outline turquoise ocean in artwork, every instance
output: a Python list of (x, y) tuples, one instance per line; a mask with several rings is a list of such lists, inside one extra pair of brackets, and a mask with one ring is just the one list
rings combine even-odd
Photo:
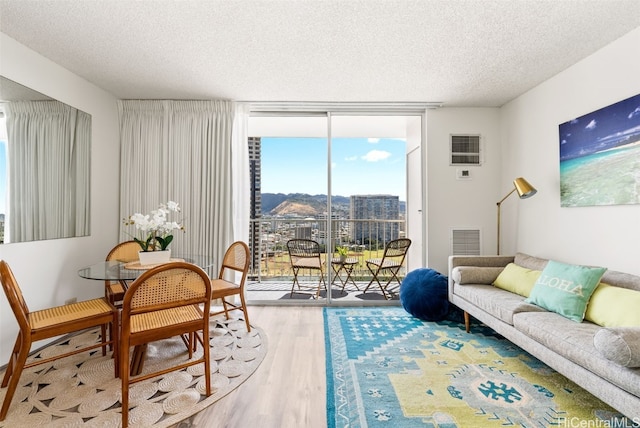
[(628, 145), (560, 162), (561, 202), (562, 207), (581, 206), (635, 204), (640, 203), (640, 143)]

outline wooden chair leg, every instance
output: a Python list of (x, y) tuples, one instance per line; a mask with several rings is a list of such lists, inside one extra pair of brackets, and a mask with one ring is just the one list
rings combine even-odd
[(469, 314), (465, 311), (464, 310), (463, 317), (464, 315), (465, 329), (468, 334), (470, 331), (470, 318)]
[[(6, 417), (14, 394), (19, 382), (20, 378), (22, 372), (28, 356), (30, 348), (30, 343), (22, 343), (20, 340), (18, 355), (12, 354), (11, 358), (14, 362), (12, 373), (9, 380), (7, 389), (0, 413), (0, 421), (3, 421)], [(6, 386), (4, 380), (2, 387)]]
[(129, 360), (129, 346), (127, 345), (121, 349), (120, 362), (120, 375), (122, 384), (121, 389), (121, 399), (122, 407), (121, 411), (122, 421), (122, 427), (125, 428), (128, 426), (128, 417), (129, 395), (129, 382), (130, 370), (134, 369), (132, 364), (130, 367)]
[(147, 344), (143, 344), (141, 345), (136, 345), (134, 348), (134, 352), (132, 357), (132, 361), (130, 369), (130, 375), (133, 376), (137, 375), (141, 373), (143, 369), (145, 357), (147, 346)]
[(17, 357), (19, 353), (21, 342), (21, 333), (18, 333), (17, 339), (11, 354), (9, 360), (1, 386), (3, 388), (7, 386), (9, 380), (13, 373), (16, 362)]
[(107, 347), (108, 345), (106, 344), (107, 340), (107, 327), (104, 323), (102, 326), (101, 324), (101, 342), (103, 343), (102, 350), (102, 356), (106, 356), (107, 351)]
[(120, 377), (120, 365), (121, 363), (119, 353), (120, 352), (119, 345), (120, 338), (119, 337), (119, 315), (117, 311), (114, 314), (112, 322), (109, 325), (109, 329), (111, 332), (109, 338), (111, 342), (111, 348), (113, 352), (115, 375), (116, 379)]
[(247, 328), (247, 332), (250, 332), (251, 330), (249, 319), (246, 302), (244, 296), (241, 292), (240, 294), (241, 306), (243, 314), (245, 319), (245, 323)]
[(224, 296), (223, 298), (222, 296), (221, 300), (222, 302), (225, 315), (225, 317), (228, 321), (229, 319), (229, 315), (228, 304)]

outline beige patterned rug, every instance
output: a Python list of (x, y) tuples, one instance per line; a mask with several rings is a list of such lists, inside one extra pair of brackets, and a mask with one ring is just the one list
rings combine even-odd
[[(117, 427), (121, 425), (121, 383), (114, 375), (113, 359), (108, 355), (104, 358), (99, 349), (92, 353), (84, 353), (30, 368), (23, 372), (6, 419), (0, 423), (0, 427), (32, 427), (36, 426), (59, 427)], [(150, 427), (169, 427), (214, 403), (242, 384), (257, 369), (267, 353), (267, 338), (260, 328), (252, 326), (251, 332), (247, 334), (244, 321), (219, 319), (211, 321), (210, 335), (211, 375), (212, 395), (205, 397), (204, 365), (200, 364), (132, 385), (130, 389), (130, 399), (129, 426)], [(179, 337), (149, 344), (143, 372), (155, 371), (158, 367), (172, 364), (176, 361), (183, 361), (187, 356), (184, 344)], [(99, 329), (93, 329), (72, 337), (63, 342), (44, 348), (30, 358), (59, 353), (64, 349), (99, 340)], [(6, 387), (0, 390), (0, 403), (5, 399)]]

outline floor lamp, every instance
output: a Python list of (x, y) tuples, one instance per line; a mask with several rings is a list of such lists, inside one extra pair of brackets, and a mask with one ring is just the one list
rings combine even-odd
[(509, 196), (515, 192), (517, 192), (520, 199), (525, 199), (530, 197), (536, 194), (537, 190), (523, 178), (519, 177), (513, 181), (514, 187), (510, 192), (497, 203), (497, 254), (500, 255), (500, 235), (501, 213), (501, 205)]

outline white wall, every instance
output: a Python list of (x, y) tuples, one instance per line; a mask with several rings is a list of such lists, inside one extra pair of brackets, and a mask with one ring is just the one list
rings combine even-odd
[[(427, 237), (428, 255), (428, 267), (447, 275), (447, 260), (450, 253), (450, 239), (451, 229), (464, 228), (480, 229), (482, 244), (481, 253), (486, 254), (496, 254), (496, 203), (502, 196), (499, 191), (500, 166), (499, 108), (441, 108), (427, 111), (427, 164), (428, 226)], [(462, 180), (457, 178), (457, 166), (450, 166), (450, 134), (481, 134), (481, 149), (484, 155), (482, 165), (463, 168), (470, 170), (471, 178)]]
[(503, 163), (500, 182), (505, 185), (512, 177), (523, 175), (538, 189), (538, 194), (528, 200), (518, 201), (517, 217), (511, 216), (511, 225), (503, 224), (503, 231), (517, 227), (517, 240), (511, 238), (503, 253), (511, 253), (515, 250), (572, 263), (597, 265), (634, 274), (640, 274), (640, 205), (583, 207), (560, 208), (559, 177), (559, 150), (558, 125), (572, 119), (640, 93), (640, 27), (504, 106), (501, 110), (501, 131)]
[[(76, 297), (80, 300), (101, 296), (104, 292), (104, 282), (81, 279), (77, 274), (78, 269), (103, 259), (110, 248), (117, 242), (119, 218), (119, 132), (116, 99), (109, 94), (15, 41), (0, 32), (0, 74), (12, 80), (86, 112), (92, 116), (91, 213), (91, 235), (87, 237), (0, 245), (0, 258), (8, 262), (21, 288), (29, 308), (35, 310), (62, 304), (71, 297)], [(17, 324), (4, 296), (0, 302), (0, 366), (7, 363), (17, 333)]]

